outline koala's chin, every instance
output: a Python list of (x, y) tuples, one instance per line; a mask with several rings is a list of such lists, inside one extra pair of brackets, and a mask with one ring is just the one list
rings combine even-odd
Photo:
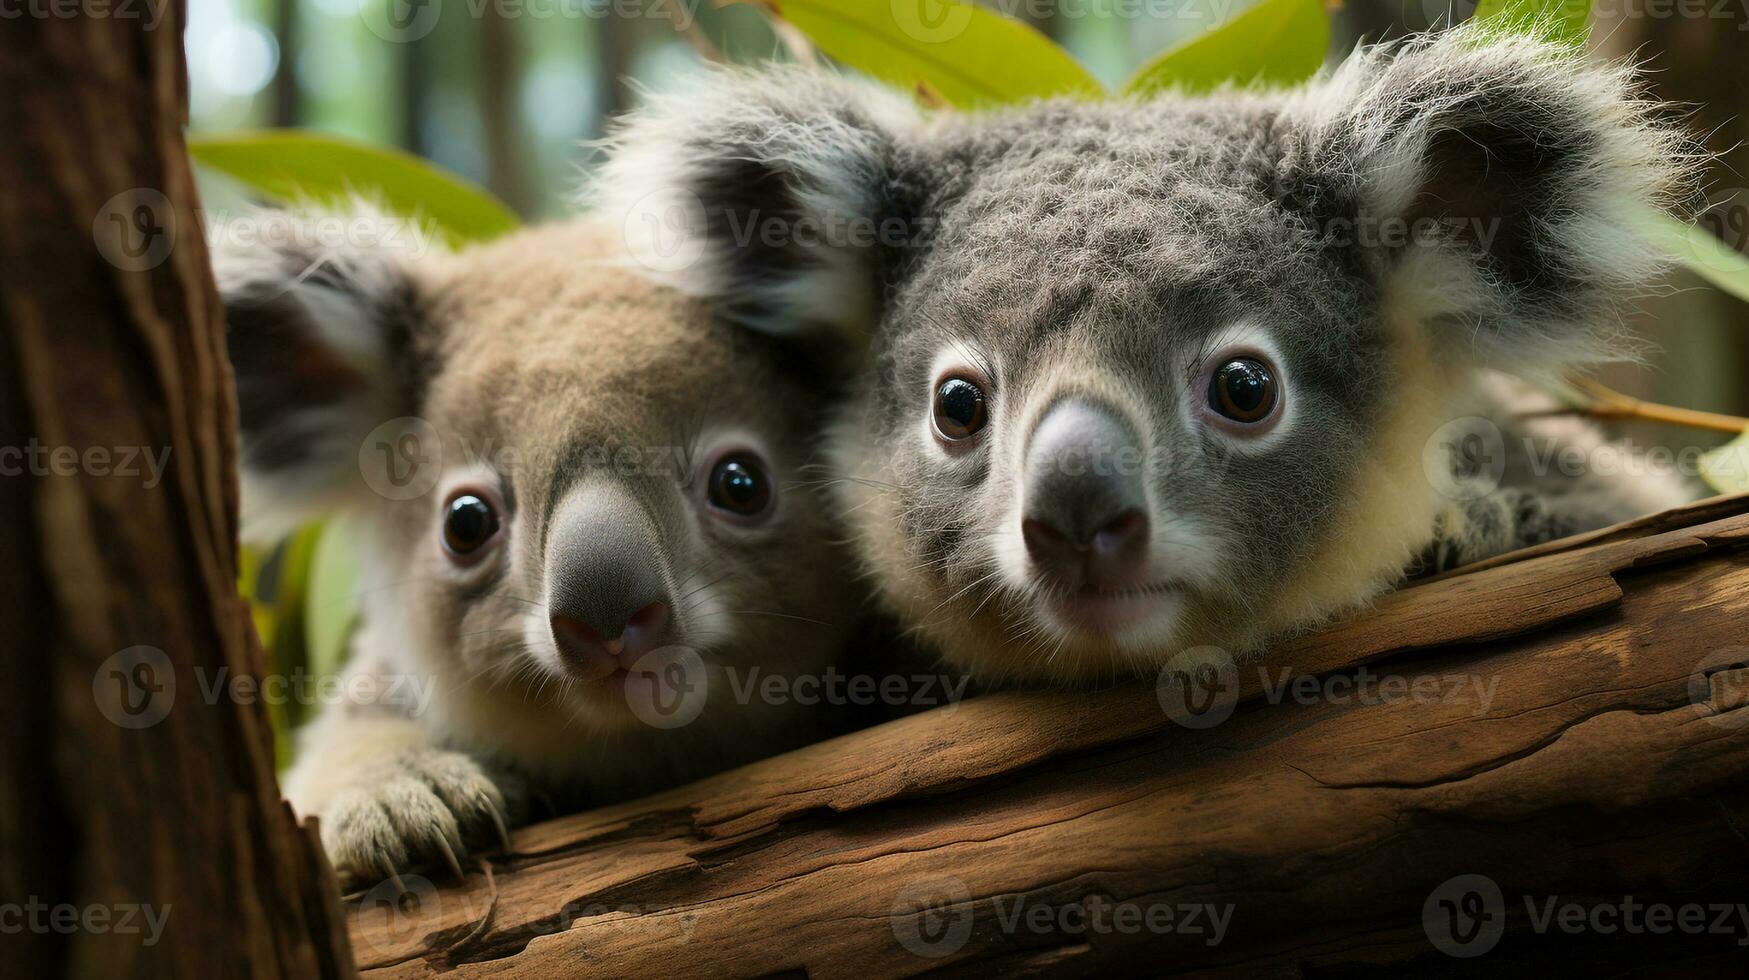
[[(968, 114), (923, 112), (905, 94), (802, 69), (718, 73), (696, 88), (653, 100), (621, 126), (603, 183), (607, 210), (630, 217), (657, 204), (692, 220), (696, 261), (668, 279), (751, 331), (839, 350), (851, 368), (830, 442), (834, 485), (859, 556), (887, 604), (953, 662), (987, 680), (1077, 684), (1148, 671), (1187, 646), (1218, 646), (1238, 654), (1367, 601), (1410, 577), (1634, 516), (1691, 495), (1674, 481), (1604, 470), (1556, 474), (1523, 452), (1526, 428), (1490, 390), (1491, 371), (1546, 378), (1634, 353), (1621, 328), (1632, 301), (1668, 261), (1647, 232), (1649, 215), (1679, 212), (1692, 195), (1698, 153), (1643, 94), (1635, 71), (1550, 42), (1465, 27), (1364, 49), (1303, 87), (1100, 101), (1057, 99)], [(787, 220), (838, 233), (766, 237), (753, 248), (731, 230)], [(1595, 445), (1595, 432), (1550, 435)]]
[[(808, 740), (817, 724), (794, 699), (740, 696), (773, 680), (818, 676), (839, 653), (861, 602), (828, 507), (803, 476), (814, 436), (811, 418), (790, 408), (808, 400), (810, 374), (787, 351), (717, 320), (703, 305), (630, 275), (614, 230), (587, 220), (528, 230), (454, 254), (427, 251), (388, 218), (267, 214), (240, 220), (281, 224), (278, 234), (216, 234), (215, 273), (225, 302), (240, 414), (245, 536), (260, 540), (313, 518), (333, 519), (359, 557), (361, 622), (335, 702), (304, 728), (284, 789), (299, 814), (317, 815), (330, 860), (347, 884), (366, 884), (433, 861), (459, 871), (470, 847), (502, 842), (538, 799), (566, 809), (653, 791)], [(375, 230), (371, 245), (334, 241), (333, 228)]]

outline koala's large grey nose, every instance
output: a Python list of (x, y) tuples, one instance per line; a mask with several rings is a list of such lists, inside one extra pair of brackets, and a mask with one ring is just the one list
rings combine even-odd
[(569, 668), (585, 677), (604, 677), (617, 669), (630, 667), (639, 656), (667, 643), (673, 619), (661, 536), (643, 509), (620, 488), (597, 485), (576, 490), (557, 508), (547, 536), (545, 560), (547, 603), (553, 636), (561, 656)]
[(1133, 429), (1111, 409), (1077, 398), (1052, 406), (1034, 429), (1024, 460), (1022, 532), (1028, 553), (1043, 571), (1071, 586), (1120, 587), (1128, 585), (1144, 570), (1147, 554), (1148, 526), (1143, 454)]

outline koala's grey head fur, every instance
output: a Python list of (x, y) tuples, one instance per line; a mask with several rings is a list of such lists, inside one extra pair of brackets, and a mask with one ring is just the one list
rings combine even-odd
[[(1425, 541), (1440, 502), (1422, 473), (1423, 448), (1492, 365), (1535, 375), (1619, 355), (1620, 303), (1660, 265), (1639, 224), (1681, 191), (1686, 147), (1631, 91), (1631, 74), (1525, 38), (1487, 43), (1462, 30), (1363, 52), (1303, 90), (1103, 102), (1051, 101), (983, 115), (921, 117), (899, 97), (817, 72), (725, 73), (630, 120), (603, 183), (610, 211), (659, 216), (689, 232), (695, 261), (667, 277), (759, 331), (834, 337), (865, 359), (834, 441), (842, 500), (862, 556), (889, 602), (957, 661), (989, 677), (1080, 678), (1144, 668), (1192, 643), (1240, 647), (1315, 620), (1390, 585)], [(1278, 397), (1262, 423), (1234, 426), (1211, 410), (1211, 374), (1238, 357), (1265, 370)], [(968, 438), (942, 438), (943, 382), (982, 389), (982, 427)], [(1070, 574), (1047, 574), (1052, 549), (1070, 553)], [(1094, 567), (1108, 549), (1124, 572), (1103, 578)]]
[[(280, 228), (270, 243), (238, 244), (223, 230), (215, 255), (239, 396), (246, 535), (262, 538), (316, 515), (339, 513), (357, 533), (364, 624), (353, 657), (384, 673), (410, 673), (437, 685), (428, 718), (440, 738), (517, 768), (602, 792), (645, 788), (771, 748), (783, 708), (735, 703), (724, 668), (793, 675), (818, 672), (837, 654), (858, 606), (825, 500), (801, 474), (812, 452), (818, 420), (793, 409), (808, 399), (808, 377), (786, 346), (724, 323), (702, 304), (627, 274), (613, 231), (586, 221), (528, 230), (454, 254), (408, 255), (394, 247), (330, 242), (314, 218), (269, 215), (250, 223)], [(628, 694), (636, 658), (656, 647), (695, 650), (710, 676), (690, 678), (707, 696), (698, 721), (668, 731), (633, 713)], [(713, 476), (730, 457), (763, 472), (725, 512)], [(464, 496), (484, 505), (457, 531), (449, 511)], [(498, 530), (481, 534), (479, 519), (489, 511)], [(423, 422), (378, 429), (401, 416)]]

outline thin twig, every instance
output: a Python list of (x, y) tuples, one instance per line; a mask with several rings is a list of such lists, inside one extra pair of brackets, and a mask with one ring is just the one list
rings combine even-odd
[(1614, 418), (1640, 418), (1735, 434), (1749, 431), (1749, 418), (1684, 408), (1640, 400), (1616, 391), (1588, 378), (1575, 378), (1572, 383), (1576, 388), (1594, 399), (1591, 405), (1580, 407), (1577, 411), (1597, 417)]
[(771, 25), (774, 32), (796, 63), (810, 67), (816, 67), (821, 63), (816, 50), (803, 32), (793, 24), (781, 17), (775, 9), (768, 8), (771, 13)]
[(727, 59), (722, 52), (699, 27), (696, 18), (688, 14), (682, 4), (682, 0), (659, 0), (657, 5), (663, 12), (674, 28), (690, 45), (704, 61), (716, 63), (726, 63)]

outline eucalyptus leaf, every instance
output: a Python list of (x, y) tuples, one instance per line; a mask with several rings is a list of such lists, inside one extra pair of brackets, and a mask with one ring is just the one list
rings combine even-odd
[(1159, 55), (1135, 73), (1124, 85), (1124, 91), (1144, 94), (1169, 89), (1192, 92), (1208, 91), (1227, 83), (1290, 86), (1310, 78), (1323, 64), (1331, 37), (1330, 21), (1322, 0), (1262, 0), (1225, 23)]
[(516, 228), (521, 223), (514, 213), (495, 197), (459, 177), (411, 155), (399, 151), (305, 131), (277, 130), (189, 137), (189, 153), (200, 164), (227, 175), (266, 196), (287, 203), (307, 201), (323, 205), (343, 204), (356, 195), (399, 215), (426, 223), (452, 246), (491, 238)]
[(1687, 268), (1717, 288), (1741, 300), (1749, 302), (1749, 257), (1733, 249), (1709, 230), (1704, 224), (1693, 225), (1662, 215), (1654, 215), (1648, 229), (1654, 241), (1670, 256), (1681, 261)]
[(1029, 25), (959, 0), (769, 0), (764, 6), (803, 32), (819, 49), (841, 63), (906, 90), (940, 98), (953, 108), (972, 109), (1062, 95), (1097, 97), (1106, 94), (1102, 85), (1066, 51)]
[(308, 670), (317, 677), (337, 674), (346, 662), (349, 644), (358, 614), (356, 593), (360, 579), (360, 568), (354, 542), (337, 520), (324, 526), (316, 540), (310, 564), (311, 579), (306, 600), (306, 634)]
[(1749, 432), (1745, 432), (1727, 443), (1704, 453), (1698, 459), (1699, 474), (1706, 483), (1721, 494), (1726, 494), (1749, 491)]

